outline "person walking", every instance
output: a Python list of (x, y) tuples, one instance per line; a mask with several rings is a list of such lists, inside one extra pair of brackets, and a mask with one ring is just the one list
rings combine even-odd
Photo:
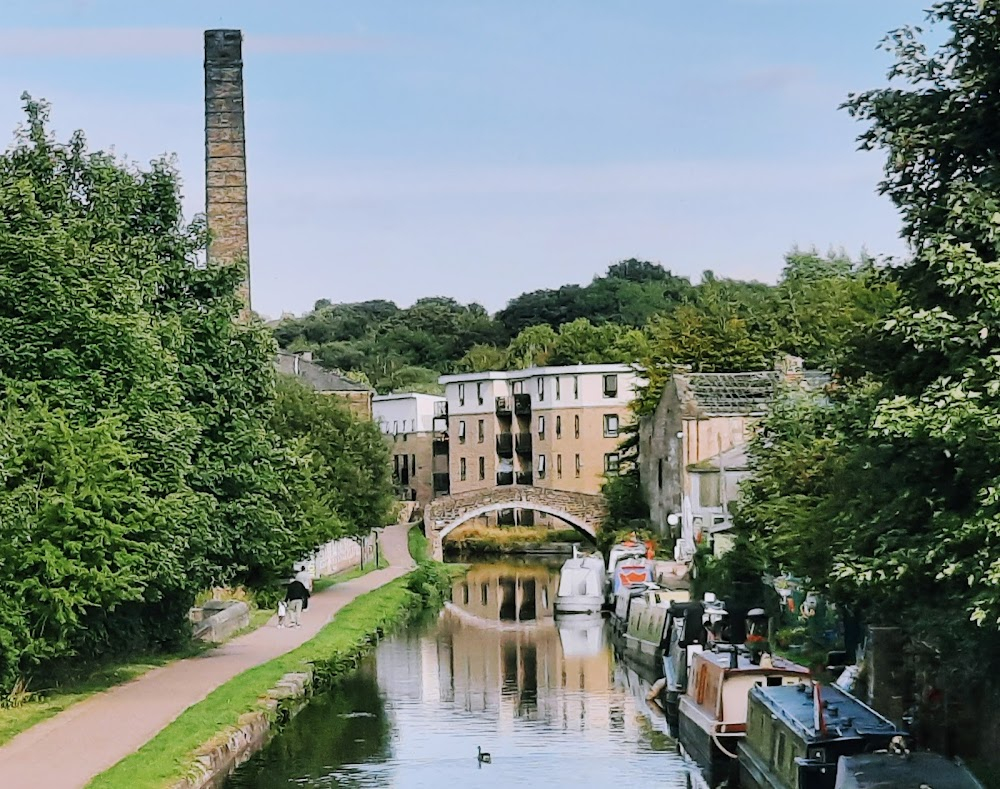
[(278, 602), (277, 613), (278, 621), (277, 628), (284, 628), (284, 622), (286, 617), (287, 609), (287, 603), (283, 600)]
[(308, 608), (309, 591), (301, 581), (297, 580), (293, 580), (288, 585), (285, 599), (288, 604), (289, 624), (290, 627), (300, 627), (300, 612)]
[(297, 572), (294, 579), (300, 582), (306, 587), (307, 591), (311, 594), (313, 590), (313, 581), (311, 573), (307, 570), (307, 565), (303, 563), (296, 567)]

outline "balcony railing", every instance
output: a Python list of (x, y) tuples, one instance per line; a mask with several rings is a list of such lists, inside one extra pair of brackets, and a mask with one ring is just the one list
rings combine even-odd
[(514, 411), (516, 415), (522, 416), (531, 414), (531, 399), (529, 394), (514, 394)]
[(533, 473), (530, 471), (517, 472), (516, 476), (517, 484), (520, 485), (533, 485)]
[(513, 437), (511, 433), (503, 432), (498, 435), (496, 441), (496, 446), (497, 454), (501, 457), (510, 458), (513, 454)]
[(495, 412), (498, 417), (510, 417), (512, 413), (512, 403), (508, 397), (496, 397), (496, 405)]
[(438, 456), (445, 456), (448, 454), (449, 446), (449, 440), (447, 432), (438, 432), (434, 433), (432, 445), (433, 447), (433, 455)]
[(497, 475), (497, 486), (505, 486), (512, 485), (514, 476), (513, 472), (498, 472)]
[(433, 476), (433, 488), (435, 493), (448, 493), (450, 490), (450, 475), (447, 473), (435, 473)]
[(523, 455), (525, 454), (530, 455), (532, 450), (532, 437), (530, 433), (524, 432), (517, 434), (515, 445), (516, 447), (516, 452)]

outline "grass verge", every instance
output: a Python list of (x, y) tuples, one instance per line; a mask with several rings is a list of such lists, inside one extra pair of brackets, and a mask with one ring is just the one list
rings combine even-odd
[(242, 716), (260, 709), (262, 697), (287, 673), (307, 670), (312, 665), (318, 678), (329, 680), (354, 668), (361, 657), (378, 637), (402, 622), (413, 612), (420, 609), (417, 595), (427, 600), (423, 582), (418, 586), (408, 575), (358, 598), (346, 606), (312, 639), (294, 650), (267, 663), (244, 672), (218, 688), (200, 702), (189, 708), (138, 751), (95, 778), (88, 786), (92, 789), (131, 789), (138, 786), (151, 788), (171, 786), (188, 774), (198, 754), (226, 737), (232, 728), (238, 725)]
[(430, 545), (420, 525), (413, 525), (408, 532), (408, 548), (412, 559), (419, 564), (430, 560)]
[(545, 527), (510, 526), (485, 526), (469, 525), (460, 527), (449, 536), (447, 546), (450, 550), (498, 554), (514, 552), (527, 547), (541, 546), (552, 542), (580, 543), (586, 541), (582, 534), (574, 529), (556, 530)]

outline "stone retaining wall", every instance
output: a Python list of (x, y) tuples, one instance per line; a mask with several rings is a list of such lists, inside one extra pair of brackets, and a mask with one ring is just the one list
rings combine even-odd
[(207, 748), (198, 757), (196, 766), (189, 777), (174, 785), (171, 789), (220, 789), (235, 769), (264, 747), (272, 735), (272, 723), (277, 720), (287, 721), (304, 707), (311, 692), (313, 682), (311, 672), (285, 674), (277, 685), (268, 692), (260, 710), (244, 716), (237, 728), (229, 733), (224, 742)]

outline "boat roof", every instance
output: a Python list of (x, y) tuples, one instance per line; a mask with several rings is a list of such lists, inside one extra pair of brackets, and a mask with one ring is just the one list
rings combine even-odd
[(939, 754), (928, 752), (913, 752), (905, 756), (886, 753), (866, 754), (842, 757), (838, 766), (836, 789), (919, 789), (922, 785), (937, 789), (983, 789), (983, 785), (959, 762), (950, 760)]
[(786, 659), (776, 656), (772, 656), (772, 667), (767, 667), (754, 664), (746, 653), (738, 652), (738, 661), (736, 669), (730, 669), (731, 659), (731, 652), (727, 651), (719, 652), (712, 650), (705, 650), (693, 656), (695, 660), (702, 660), (713, 664), (730, 672), (752, 673), (756, 672), (767, 673), (783, 672), (808, 676), (810, 672), (807, 668)]
[(814, 729), (814, 710), (813, 693), (809, 687), (804, 691), (794, 686), (753, 687), (750, 693), (752, 698), (756, 697), (775, 715), (781, 718), (792, 730), (806, 741), (855, 737), (870, 735), (892, 735), (902, 733), (895, 724), (840, 688), (832, 685), (822, 685), (821, 698), (824, 703), (824, 718), (828, 733), (825, 737)]

